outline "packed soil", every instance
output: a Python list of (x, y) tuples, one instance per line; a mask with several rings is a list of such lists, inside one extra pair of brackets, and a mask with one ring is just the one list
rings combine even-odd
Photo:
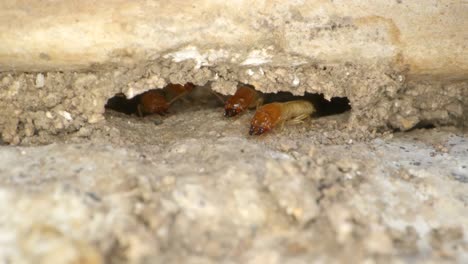
[(1, 146), (0, 151), (0, 216), (0, 259), (14, 263), (278, 263), (384, 263), (407, 262), (432, 263), (466, 263), (468, 259), (468, 132), (453, 127), (417, 129), (406, 132), (384, 132), (373, 135), (347, 126), (350, 112), (310, 118), (299, 124), (287, 123), (261, 136), (248, 136), (249, 124), (254, 111), (249, 111), (236, 118), (224, 118), (222, 104), (213, 96), (203, 90), (173, 104), (168, 115), (129, 115), (108, 109), (104, 114), (105, 120), (82, 128), (76, 132), (54, 136), (40, 135), (43, 145), (33, 141), (27, 146)]

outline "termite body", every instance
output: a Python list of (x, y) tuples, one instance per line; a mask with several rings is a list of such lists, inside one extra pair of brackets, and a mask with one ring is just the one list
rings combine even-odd
[(160, 90), (150, 90), (140, 95), (139, 102), (137, 106), (138, 115), (141, 117), (145, 115), (152, 114), (158, 114), (162, 115), (167, 113), (170, 105)]
[(178, 84), (170, 84), (162, 89), (158, 89), (150, 90), (140, 95), (137, 110), (140, 117), (150, 114), (158, 114), (163, 115), (167, 113), (170, 105), (193, 90), (194, 86), (192, 83), (188, 83), (184, 85)]
[(257, 91), (252, 87), (245, 85), (239, 87), (234, 95), (228, 99), (225, 103), (225, 109), (224, 116), (228, 117), (232, 117), (237, 115), (248, 109), (254, 108), (260, 106), (263, 102), (263, 97), (261, 93)]
[(311, 102), (304, 100), (294, 100), (296, 101), (282, 102), (278, 102), (267, 104), (257, 109), (255, 114), (251, 121), (251, 124), (249, 132), (250, 135), (260, 135), (271, 130), (273, 128), (278, 125), (283, 125), (285, 121), (291, 120), (296, 123), (300, 123), (301, 122), (315, 112), (316, 110), (314, 106)]

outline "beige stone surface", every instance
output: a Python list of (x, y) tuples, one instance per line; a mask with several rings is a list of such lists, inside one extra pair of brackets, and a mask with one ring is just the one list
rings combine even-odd
[(468, 24), (468, 3), (462, 0), (400, 1), (376, 0), (328, 1), (316, 0), (294, 1), (220, 1), (216, 0), (184, 1), (158, 1), (90, 0), (36, 1), (32, 0), (12, 1), (2, 0), (0, 4), (0, 70), (37, 71), (70, 69), (85, 70), (104, 64), (116, 62), (136, 63), (172, 53), (174, 61), (195, 57), (201, 65), (214, 64), (228, 61), (240, 64), (300, 64), (309, 60), (336, 63), (349, 61), (372, 62), (393, 62), (408, 66), (411, 74), (447, 77), (451, 79), (466, 79), (468, 70), (467, 32)]
[(43, 263), (52, 264), (75, 263), (97, 264), (198, 263), (306, 264), (311, 263), (467, 263), (468, 257), (468, 134), (453, 128), (446, 128), (389, 134), (378, 139), (362, 142), (353, 141), (344, 128), (346, 115), (318, 118), (302, 124), (286, 124), (284, 129), (276, 128), (263, 137), (248, 137), (248, 126), (253, 110), (235, 119), (223, 117), (223, 108), (215, 102), (188, 101), (176, 105), (167, 117), (149, 116), (142, 118), (109, 111), (105, 122), (94, 124), (94, 129), (80, 131), (79, 135), (66, 135), (47, 146), (0, 146), (0, 263)]
[[(234, 1), (69, 0), (0, 0), (0, 263), (116, 263), (344, 263), (468, 263), (468, 133), (468, 56), (467, 51), (468, 5), (466, 1), (442, 0), (350, 0)], [(239, 83), (252, 84), (265, 101), (292, 100), (303, 94), (321, 113), (296, 124), (286, 123), (259, 137), (247, 135), (254, 110), (234, 118), (223, 117), (223, 106), (212, 93), (232, 94)], [(143, 117), (115, 112), (105, 105), (114, 95), (122, 93), (141, 104), (137, 95), (149, 89), (163, 88), (167, 83), (195, 83), (194, 90), (172, 105), (166, 116), (150, 115)], [(349, 101), (347, 112), (333, 112), (337, 106), (325, 101), (336, 96)]]

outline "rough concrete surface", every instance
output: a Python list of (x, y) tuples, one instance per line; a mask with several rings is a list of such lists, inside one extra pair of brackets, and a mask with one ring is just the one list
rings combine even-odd
[[(177, 1), (125, 0), (43, 1), (0, 1), (0, 263), (384, 263), (468, 263), (468, 55), (467, 51), (468, 3), (458, 0), (407, 1), (319, 0), (291, 1)], [(299, 96), (349, 99), (350, 110), (336, 115), (314, 116), (297, 125), (287, 124), (259, 137), (247, 136), (252, 111), (231, 119), (222, 117), (222, 105), (210, 89), (224, 95), (233, 94), (239, 83), (250, 84), (270, 98)], [(134, 99), (147, 90), (189, 82), (196, 85), (194, 92), (172, 105), (167, 116), (150, 115), (142, 118), (104, 108), (109, 99), (118, 93)]]
[(123, 92), (130, 98), (149, 89), (161, 88), (168, 83), (181, 83), (192, 82), (198, 85), (212, 84), (213, 89), (224, 94), (232, 94), (238, 82), (249, 83), (262, 92), (289, 91), (299, 96), (306, 92), (324, 94), (327, 99), (334, 97), (349, 97), (353, 110), (348, 126), (363, 130), (410, 129), (422, 124), (461, 126), (468, 121), (466, 117), (468, 86), (467, 20), (468, 6), (465, 1), (362, 1), (358, 0), (348, 1), (221, 1), (210, 0), (190, 2), (182, 1), (70, 1), (4, 1), (0, 3), (0, 72), (0, 127), (3, 141), (16, 144), (33, 135), (48, 133), (68, 133), (102, 120), (105, 102), (116, 93)]
[(298, 125), (288, 124), (266, 136), (254, 137), (247, 134), (251, 112), (233, 120), (222, 117), (222, 109), (216, 101), (179, 102), (167, 117), (149, 116), (142, 118), (109, 111), (104, 123), (95, 124), (93, 129), (82, 129), (79, 133), (56, 138), (57, 143), (33, 147), (3, 146), (0, 150), (1, 219), (0, 224), (0, 258), (5, 263), (338, 263), (346, 262), (363, 263), (463, 263), (468, 261), (468, 135), (457, 128), (432, 129), (384, 135), (377, 139), (354, 142), (343, 129), (348, 113), (313, 119)]
[[(272, 93), (286, 91), (303, 96), (304, 92), (322, 94), (328, 99), (335, 97), (347, 97), (352, 108), (347, 128), (351, 130), (366, 131), (370, 134), (392, 129), (409, 130), (419, 125), (454, 125), (462, 127), (468, 124), (467, 116), (468, 108), (468, 82), (462, 81), (445, 83), (433, 80), (417, 81), (406, 81), (404, 76), (397, 73), (394, 69), (380, 65), (361, 66), (350, 64), (333, 67), (320, 65), (300, 66), (293, 68), (260, 66), (251, 76), (248, 69), (241, 70), (233, 65), (229, 67), (225, 65), (196, 69), (193, 62), (175, 63), (164, 59), (152, 62), (151, 65), (138, 66), (130, 70), (125, 68), (95, 73), (57, 72), (42, 74), (21, 73), (21, 74), (0, 73), (0, 105), (3, 110), (0, 114), (0, 125), (3, 142), (18, 144), (24, 141), (29, 142), (31, 138), (75, 132), (81, 128), (103, 120), (104, 106), (109, 98), (122, 91), (130, 98), (149, 89), (164, 86), (167, 82), (180, 83), (192, 82), (198, 85), (210, 85), (213, 90), (226, 94), (233, 93), (238, 82), (252, 84), (260, 91)], [(293, 86), (295, 75), (302, 79), (302, 85)], [(291, 69), (296, 75), (290, 74)], [(240, 71), (233, 72), (234, 68)]]

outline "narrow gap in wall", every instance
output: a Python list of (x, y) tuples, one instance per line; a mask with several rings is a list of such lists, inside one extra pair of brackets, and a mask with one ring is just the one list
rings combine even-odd
[[(210, 108), (215, 107), (224, 107), (225, 103), (231, 96), (224, 96), (212, 91), (209, 84), (203, 87), (195, 86), (190, 83), (184, 85), (176, 84), (171, 84), (161, 89), (153, 89), (138, 95), (131, 99), (126, 99), (125, 95), (120, 93), (109, 99), (105, 107), (124, 114), (143, 117), (147, 115), (157, 114), (164, 115), (178, 111), (177, 105), (186, 104), (185, 106)], [(260, 93), (263, 98), (263, 104), (278, 102), (285, 102), (295, 100), (306, 100), (312, 102), (317, 111), (313, 116), (320, 117), (343, 113), (351, 110), (350, 101), (345, 97), (333, 97), (329, 100), (325, 99), (324, 94), (311, 93), (307, 93), (303, 96), (296, 96), (289, 92), (279, 92), (277, 93)], [(239, 84), (240, 87), (245, 84)]]
[(426, 121), (421, 121), (409, 129), (403, 130), (400, 128), (396, 127), (392, 127), (392, 131), (395, 133), (404, 132), (409, 132), (422, 129), (424, 130), (428, 130), (436, 128), (436, 126), (434, 123)]
[(106, 111), (108, 110), (112, 110), (129, 115), (136, 114), (137, 112), (137, 107), (140, 96), (141, 95), (138, 95), (131, 99), (127, 99), (125, 95), (122, 93), (118, 93), (113, 97), (108, 100), (105, 106)]
[(426, 121), (421, 121), (414, 126), (414, 127), (407, 131), (411, 131), (421, 129), (432, 129), (436, 127), (433, 123)]
[(151, 89), (128, 100), (123, 93), (119, 93), (108, 100), (105, 106), (106, 110), (112, 110), (129, 115), (134, 115), (142, 117), (154, 114), (165, 115), (169, 113), (173, 105), (179, 101), (186, 101), (188, 96), (194, 92), (195, 85), (188, 83), (184, 85), (176, 84), (170, 84), (161, 89)]

